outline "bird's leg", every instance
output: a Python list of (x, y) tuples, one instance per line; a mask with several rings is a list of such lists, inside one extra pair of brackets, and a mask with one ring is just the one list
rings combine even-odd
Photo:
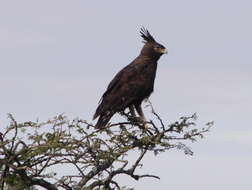
[(137, 117), (135, 111), (135, 110), (133, 105), (130, 105), (129, 108), (130, 112), (132, 116), (132, 117), (136, 118)]
[(142, 122), (142, 119), (136, 115), (135, 109), (134, 105), (130, 105), (129, 108), (131, 115), (132, 118), (134, 122), (140, 122), (138, 121)]
[(139, 106), (135, 106), (138, 113), (142, 122), (143, 122), (144, 126), (144, 128), (148, 129), (146, 128), (148, 128), (147, 121), (142, 110), (141, 105), (137, 105)]

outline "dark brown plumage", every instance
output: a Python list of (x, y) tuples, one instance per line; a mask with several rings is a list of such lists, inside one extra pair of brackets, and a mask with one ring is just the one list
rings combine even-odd
[(93, 119), (99, 117), (99, 118), (95, 127), (100, 128), (105, 127), (113, 115), (117, 112), (123, 111), (127, 108), (129, 108), (133, 116), (135, 116), (134, 107), (141, 118), (143, 122), (146, 121), (143, 113), (141, 108), (141, 104), (144, 99), (148, 98), (153, 91), (156, 72), (157, 66), (157, 62), (161, 55), (167, 52), (164, 46), (156, 42), (152, 35), (143, 27), (140, 32), (141, 36), (144, 40), (145, 44), (142, 49), (139, 56), (131, 63), (122, 69), (114, 78), (110, 83), (107, 88), (101, 99), (100, 103), (94, 115)]

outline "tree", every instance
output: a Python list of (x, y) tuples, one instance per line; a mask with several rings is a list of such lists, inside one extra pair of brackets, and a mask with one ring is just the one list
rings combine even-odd
[[(75, 190), (100, 189), (127, 189), (123, 187), (115, 180), (115, 177), (124, 174), (136, 180), (148, 177), (159, 179), (159, 177), (152, 174), (139, 174), (137, 169), (141, 166), (143, 157), (149, 152), (157, 154), (176, 148), (176, 149), (183, 150), (186, 155), (193, 155), (192, 150), (184, 143), (190, 141), (195, 141), (200, 138), (203, 138), (203, 134), (209, 130), (213, 123), (211, 122), (206, 124), (206, 128), (197, 129), (195, 123), (196, 115), (181, 118), (176, 122), (166, 125), (155, 111), (152, 108), (152, 112), (156, 118), (155, 122), (153, 121), (148, 122), (148, 129), (144, 128), (144, 124), (136, 118), (125, 112), (121, 113), (127, 120), (124, 122), (115, 123), (109, 124), (105, 129), (95, 129), (93, 125), (84, 120), (80, 119), (69, 120), (66, 116), (62, 115), (57, 116), (45, 122), (27, 122), (19, 123), (9, 114), (10, 123), (7, 127), (0, 135), (0, 186), (2, 190), (11, 187), (18, 190), (35, 188), (40, 186), (48, 190), (71, 189)], [(130, 161), (128, 157), (133, 152), (136, 159)]]

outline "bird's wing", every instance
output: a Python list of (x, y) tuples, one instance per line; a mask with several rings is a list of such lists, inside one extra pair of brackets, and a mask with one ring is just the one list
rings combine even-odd
[(139, 80), (136, 78), (140, 75), (139, 70), (140, 70), (137, 65), (132, 63), (127, 66), (120, 71), (113, 79), (108, 86), (107, 90), (106, 91), (103, 95), (99, 105), (94, 115), (94, 119), (100, 115), (103, 114), (107, 111), (117, 112), (117, 111), (125, 109), (138, 95), (141, 88), (139, 88)]
[(136, 73), (137, 71), (134, 65), (135, 64), (129, 64), (118, 73), (116, 75), (113, 79), (109, 84), (106, 91), (105, 92), (102, 97), (102, 99), (106, 97), (107, 93), (108, 94), (114, 89), (119, 87), (123, 84), (124, 84), (129, 81), (129, 80), (134, 78), (134, 75), (138, 74)]

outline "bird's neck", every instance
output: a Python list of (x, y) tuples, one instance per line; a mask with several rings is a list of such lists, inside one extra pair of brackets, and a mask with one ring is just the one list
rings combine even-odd
[(161, 55), (153, 55), (147, 54), (149, 55), (141, 54), (138, 56), (142, 58), (142, 59), (147, 60), (153, 62), (157, 62), (159, 60), (160, 56)]

